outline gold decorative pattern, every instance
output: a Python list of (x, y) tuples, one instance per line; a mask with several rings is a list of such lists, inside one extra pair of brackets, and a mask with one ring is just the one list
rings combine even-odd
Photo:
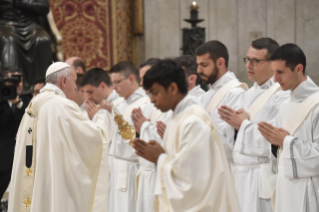
[(56, 25), (63, 38), (63, 52), (64, 58), (68, 58), (72, 56), (79, 56), (84, 60), (88, 70), (89, 69), (95, 67), (99, 67), (105, 70), (109, 70), (113, 65), (120, 61), (127, 60), (132, 61), (132, 45), (131, 16), (130, 0), (79, 0), (75, 1), (71, 0), (49, 0), (50, 2), (52, 12)]
[[(32, 164), (30, 168), (24, 167), (25, 170), (23, 178), (22, 198), (24, 200), (22, 204), (22, 212), (29, 212), (31, 211), (31, 207), (29, 207), (31, 204), (33, 196), (34, 181), (35, 177), (35, 173), (36, 169), (35, 170), (36, 164), (36, 139), (37, 127), (37, 123), (38, 117), (32, 118), (30, 116), (31, 122), (33, 118), (33, 121), (32, 141), (33, 150), (32, 159)], [(27, 131), (25, 134), (25, 142), (27, 142), (27, 137), (28, 133)], [(27, 130), (28, 131), (28, 127)]]

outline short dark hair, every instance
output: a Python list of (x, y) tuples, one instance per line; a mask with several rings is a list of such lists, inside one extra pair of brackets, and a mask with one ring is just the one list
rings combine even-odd
[(196, 62), (196, 57), (192, 55), (183, 55), (179, 57), (177, 57), (173, 60), (180, 65), (184, 70), (187, 77), (191, 75), (196, 75), (197, 77), (196, 81), (196, 85), (201, 84), (201, 80), (202, 81), (200, 76), (197, 72), (197, 68), (198, 66)]
[(148, 59), (144, 62), (139, 65), (140, 68), (142, 68), (146, 66), (152, 66), (159, 62), (160, 61), (162, 61), (158, 58), (150, 58)]
[(81, 73), (77, 73), (77, 78), (76, 83), (78, 91), (81, 87), (83, 87), (81, 84), (82, 80), (84, 75)]
[(108, 73), (102, 69), (100, 68), (92, 68), (82, 77), (81, 84), (82, 87), (88, 84), (93, 85), (91, 86), (97, 87), (103, 82), (109, 87), (111, 87), (111, 81)]
[(267, 51), (266, 59), (269, 60), (274, 53), (279, 47), (279, 44), (274, 40), (270, 38), (264, 37), (266, 38), (262, 38), (252, 41), (251, 45), (254, 49), (263, 50), (261, 49), (266, 49)]
[(180, 65), (175, 62), (174, 60), (170, 59), (164, 59), (159, 62), (150, 68), (146, 73), (143, 80), (143, 86), (145, 90), (149, 90), (152, 86), (154, 83), (158, 83), (166, 89), (173, 83), (176, 83), (178, 87), (180, 93), (185, 94), (188, 92), (186, 78), (185, 72)]
[(78, 67), (81, 67), (83, 71), (84, 75), (86, 72), (86, 67), (84, 61), (81, 59), (79, 58), (74, 60), (72, 65), (73, 65), (76, 70)]
[(222, 58), (226, 61), (225, 62), (226, 69), (228, 66), (229, 56), (227, 48), (224, 44), (219, 41), (215, 40), (211, 40), (213, 41), (209, 41), (203, 44), (196, 49), (196, 55), (199, 56), (209, 53), (211, 59), (212, 59), (215, 63), (218, 58)]
[(299, 64), (302, 64), (303, 66), (303, 74), (305, 74), (306, 64), (306, 57), (304, 53), (297, 45), (293, 44), (285, 44), (278, 48), (272, 56), (271, 59), (271, 61), (281, 60), (286, 62), (285, 63), (286, 67), (288, 67), (293, 71), (295, 67)]
[(123, 75), (127, 78), (131, 75), (134, 75), (137, 82), (138, 84), (140, 80), (139, 77), (139, 72), (135, 65), (131, 62), (129, 61), (123, 61), (121, 62), (120, 62), (115, 65), (110, 69), (110, 73), (119, 73)]
[(18, 72), (19, 74), (23, 75), (23, 73), (21, 69), (17, 67), (11, 66), (13, 67), (8, 67), (4, 68), (2, 75), (4, 77), (8, 77), (9, 73), (13, 74), (14, 73)]

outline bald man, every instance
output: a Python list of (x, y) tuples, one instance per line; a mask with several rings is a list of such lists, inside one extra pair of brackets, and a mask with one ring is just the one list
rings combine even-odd
[(73, 69), (76, 73), (85, 74), (86, 72), (86, 67), (84, 62), (81, 58), (74, 56), (69, 58), (64, 62), (67, 63), (71, 68), (72, 71)]

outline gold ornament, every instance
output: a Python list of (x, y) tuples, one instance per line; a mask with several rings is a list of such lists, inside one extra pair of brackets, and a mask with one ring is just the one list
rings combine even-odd
[(136, 131), (132, 125), (129, 125), (127, 121), (125, 121), (122, 115), (116, 112), (115, 113), (116, 109), (113, 105), (113, 109), (115, 116), (114, 120), (118, 126), (119, 131), (120, 131), (119, 133), (123, 139), (127, 140), (130, 139), (129, 145), (132, 146), (132, 140), (134, 137), (136, 133)]

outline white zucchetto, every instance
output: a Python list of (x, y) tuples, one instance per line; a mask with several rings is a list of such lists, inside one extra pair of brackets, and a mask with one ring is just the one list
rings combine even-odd
[(52, 66), (51, 64), (47, 70), (46, 74), (46, 78), (47, 77), (52, 74), (62, 70), (62, 69), (69, 68), (71, 67), (66, 63), (62, 62), (56, 62), (52, 64)]

